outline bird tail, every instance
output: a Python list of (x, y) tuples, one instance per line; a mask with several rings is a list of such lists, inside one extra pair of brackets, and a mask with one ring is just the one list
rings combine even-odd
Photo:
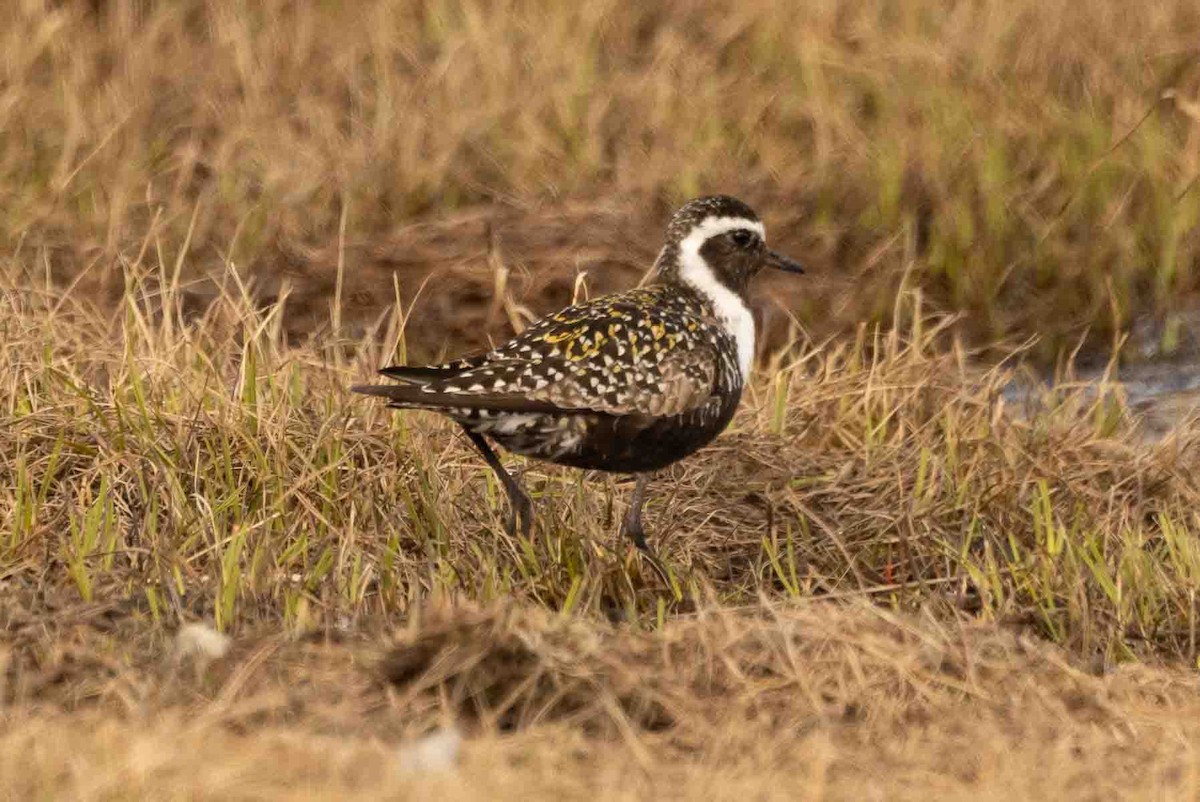
[[(438, 365), (426, 366), (393, 366), (382, 369), (381, 374), (401, 383), (378, 385), (356, 385), (351, 388), (354, 392), (386, 399), (391, 408), (440, 411), (454, 416), (454, 410), (530, 413), (538, 412), (551, 413), (578, 412), (583, 410), (565, 410), (552, 402), (530, 398), (524, 394), (484, 388), (482, 383), (466, 382), (464, 378), (472, 375), (471, 371), (482, 366), (486, 360), (486, 355), (477, 355)], [(494, 385), (492, 372), (506, 369), (503, 363), (489, 362), (488, 383)], [(510, 372), (521, 366), (507, 365)]]
[(350, 387), (353, 392), (386, 399), (389, 407), (403, 409), (415, 409), (447, 412), (451, 410), (485, 410), (497, 412), (532, 413), (538, 412), (551, 413), (578, 412), (582, 410), (565, 410), (550, 402), (532, 399), (521, 395), (487, 392), (476, 393), (444, 390), (428, 387), (429, 380), (417, 384), (377, 385), (357, 385)]
[(373, 384), (355, 385), (351, 387), (352, 392), (387, 399), (389, 407), (397, 408), (438, 410), (450, 406), (449, 399), (446, 394), (426, 391), (423, 386), (434, 377), (395, 377), (412, 382), (407, 384), (371, 385)]
[(379, 373), (384, 376), (410, 384), (424, 384), (433, 380), (453, 375), (461, 371), (461, 368), (457, 368), (439, 365), (431, 366), (392, 366), (381, 369)]
[(445, 394), (429, 390), (426, 386), (441, 379), (452, 378), (470, 366), (469, 360), (460, 360), (444, 364), (419, 366), (395, 365), (380, 369), (379, 374), (402, 383), (382, 385), (355, 385), (351, 387), (352, 392), (385, 398), (391, 408), (439, 410), (452, 406)]
[(399, 408), (436, 410), (446, 405), (437, 403), (437, 394), (427, 392), (421, 389), (431, 382), (454, 375), (462, 370), (453, 363), (448, 364), (419, 366), (396, 365), (383, 368), (378, 372), (382, 375), (402, 383), (395, 385), (355, 385), (351, 387), (352, 392), (384, 398), (389, 401), (388, 407)]

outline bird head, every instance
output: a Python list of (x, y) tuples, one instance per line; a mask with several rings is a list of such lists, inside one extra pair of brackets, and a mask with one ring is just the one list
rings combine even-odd
[(674, 214), (667, 228), (665, 245), (658, 261), (658, 272), (668, 278), (680, 281), (704, 292), (715, 284), (743, 297), (751, 280), (764, 269), (768, 268), (794, 273), (804, 273), (803, 268), (797, 261), (767, 248), (764, 226), (757, 214), (743, 202), (730, 196), (709, 196), (689, 201)]

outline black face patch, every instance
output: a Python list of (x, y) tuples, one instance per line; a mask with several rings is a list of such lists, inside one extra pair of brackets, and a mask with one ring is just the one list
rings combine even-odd
[[(744, 293), (751, 279), (762, 269), (764, 256), (766, 252), (764, 244), (757, 234), (747, 229), (734, 229), (734, 230), (710, 237), (700, 248), (699, 254), (710, 267), (718, 280), (724, 285), (738, 294)], [(752, 236), (743, 243), (738, 235), (743, 232)]]

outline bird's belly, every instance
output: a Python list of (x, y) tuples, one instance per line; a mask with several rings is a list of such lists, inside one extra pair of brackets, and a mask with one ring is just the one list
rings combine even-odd
[(575, 453), (565, 455), (559, 462), (573, 467), (623, 473), (633, 473), (659, 470), (690, 455), (713, 440), (726, 427), (728, 420), (714, 417), (702, 422), (683, 423), (680, 418), (663, 418), (624, 436), (620, 434), (621, 422), (617, 421), (611, 426), (598, 426), (585, 440)]
[(726, 428), (736, 408), (737, 396), (682, 415), (669, 417), (619, 416), (600, 414), (558, 415), (534, 413), (476, 421), (471, 427), (492, 439), (508, 451), (541, 460), (577, 468), (624, 473), (646, 472), (661, 469), (689, 455), (710, 442)]

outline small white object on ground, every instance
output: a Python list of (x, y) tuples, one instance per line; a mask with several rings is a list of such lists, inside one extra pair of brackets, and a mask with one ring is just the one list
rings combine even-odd
[(229, 652), (232, 642), (229, 637), (202, 623), (188, 623), (181, 627), (175, 638), (175, 654), (179, 659), (189, 658), (204, 662), (219, 659)]
[(441, 728), (415, 741), (402, 746), (398, 749), (398, 768), (403, 772), (423, 773), (451, 771), (457, 764), (463, 739), (457, 727), (451, 726)]

